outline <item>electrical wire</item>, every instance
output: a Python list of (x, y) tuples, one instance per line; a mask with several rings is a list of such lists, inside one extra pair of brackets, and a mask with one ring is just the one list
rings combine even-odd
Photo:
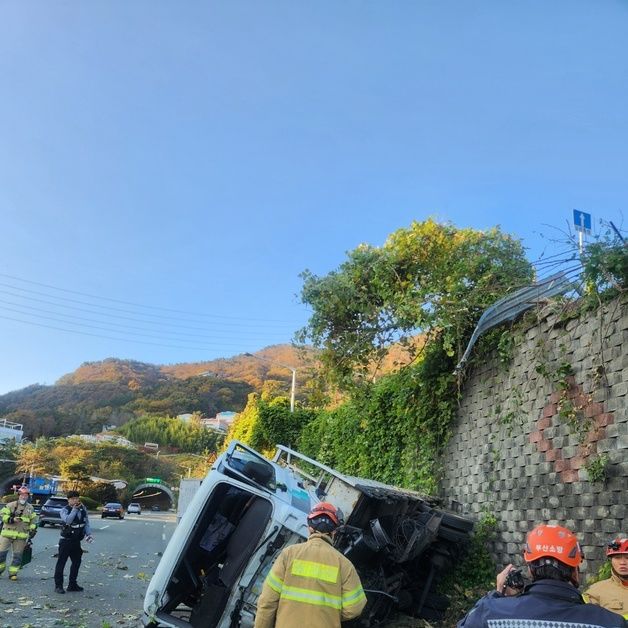
[[(143, 341), (126, 338), (115, 337), (72, 329), (68, 329), (41, 323), (0, 315), (0, 319), (16, 322), (38, 327), (87, 336), (117, 341), (134, 343), (144, 345), (178, 349), (207, 351), (207, 347), (191, 346), (181, 346), (168, 344)], [(241, 348), (241, 343), (231, 345), (224, 344), (211, 346), (223, 346), (221, 347), (231, 346), (235, 348)]]
[[(50, 319), (61, 322), (81, 325), (81, 323), (74, 323), (74, 321), (85, 321), (91, 323), (106, 324), (109, 331), (122, 331), (125, 329), (147, 331), (146, 327), (134, 325), (115, 323), (77, 315), (61, 313), (42, 308), (38, 308), (27, 304), (16, 303), (12, 301), (8, 301), (0, 298), (0, 309), (4, 309), (15, 313), (20, 313), (32, 316), (41, 316), (43, 318), (51, 318), (45, 315), (55, 315), (63, 318), (54, 318)], [(186, 336), (191, 338), (204, 339), (211, 339), (220, 338), (220, 335), (197, 334), (185, 332), (178, 332), (175, 327), (174, 331), (168, 329), (160, 335), (175, 336)], [(240, 336), (244, 335), (256, 337), (268, 337), (268, 335), (259, 331), (241, 330), (230, 330)], [(274, 331), (275, 335), (282, 332)], [(42, 314), (32, 314), (32, 312), (37, 312)], [(27, 311), (22, 311), (27, 307)], [(159, 331), (159, 329), (149, 331)], [(113, 329), (109, 325), (114, 326)]]
[[(227, 322), (195, 321), (192, 319), (184, 319), (173, 317), (167, 317), (146, 313), (140, 313), (122, 309), (65, 298), (25, 289), (0, 282), (0, 287), (9, 287), (24, 292), (48, 297), (48, 299), (43, 299), (27, 296), (6, 290), (0, 290), (1, 293), (23, 299), (76, 310), (94, 314), (149, 324), (162, 325), (167, 324), (143, 318), (129, 317), (110, 313), (109, 310), (142, 316), (151, 316), (169, 321), (174, 320), (174, 321), (181, 320), (188, 322), (197, 322), (207, 324), (242, 328), (240, 323), (235, 322), (231, 323)], [(72, 305), (66, 305), (67, 302), (76, 303), (106, 310), (102, 312), (82, 308), (79, 308)], [(207, 327), (197, 327), (177, 324), (177, 327), (188, 329), (205, 330)], [(47, 300), (51, 298), (62, 301), (62, 303), (57, 303)], [(283, 323), (278, 327), (287, 327), (290, 323)], [(258, 326), (263, 323), (266, 327), (266, 323), (260, 320)], [(271, 326), (276, 326), (278, 323), (272, 323)]]
[[(273, 319), (262, 319), (247, 317), (228, 316), (189, 311), (137, 303), (63, 288), (39, 282), (32, 281), (4, 273), (0, 273), (0, 277), (37, 286), (64, 293), (86, 297), (99, 301), (103, 301), (125, 305), (143, 309), (182, 314), (189, 316), (199, 317), (205, 319), (225, 319), (231, 321), (236, 320), (256, 322), (290, 324), (289, 321)], [(54, 297), (54, 295), (45, 295), (51, 297), (79, 303), (86, 304), (85, 302), (63, 297)], [(20, 290), (27, 291), (27, 289), (11, 285), (10, 287)], [(123, 311), (123, 313), (128, 310), (119, 310), (119, 308), (109, 307), (109, 309)], [(106, 307), (95, 304), (87, 304), (97, 307)], [(160, 316), (155, 314), (143, 313), (145, 315)], [(41, 292), (33, 291), (28, 291), (37, 294), (42, 294)], [(165, 316), (161, 316), (163, 318), (169, 318)], [(8, 284), (0, 284), (5, 286)]]

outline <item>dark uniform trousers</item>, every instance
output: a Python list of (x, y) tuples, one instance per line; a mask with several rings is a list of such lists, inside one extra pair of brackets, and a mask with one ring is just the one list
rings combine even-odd
[(56, 587), (63, 587), (63, 574), (68, 558), (72, 561), (69, 574), (69, 586), (71, 587), (77, 584), (77, 577), (81, 563), (81, 559), (83, 551), (81, 548), (81, 541), (77, 538), (75, 539), (61, 538), (59, 542), (58, 559), (56, 564), (54, 578)]

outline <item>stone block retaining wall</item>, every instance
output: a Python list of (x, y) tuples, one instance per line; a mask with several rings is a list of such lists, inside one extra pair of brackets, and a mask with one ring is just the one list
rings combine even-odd
[[(539, 312), (541, 322), (519, 332), (513, 330), (514, 350), (505, 365), (497, 352), (487, 360), (478, 360), (468, 371), (456, 424), (443, 456), (442, 494), (456, 501), (461, 512), (479, 517), (484, 510), (495, 514), (498, 520), (498, 536), (491, 549), (498, 564), (519, 563), (526, 532), (537, 523), (561, 523), (577, 532), (587, 559), (583, 570), (593, 572), (603, 563), (605, 543), (616, 533), (628, 533), (628, 299), (622, 298), (567, 322), (548, 305)], [(598, 480), (604, 461), (606, 480)]]

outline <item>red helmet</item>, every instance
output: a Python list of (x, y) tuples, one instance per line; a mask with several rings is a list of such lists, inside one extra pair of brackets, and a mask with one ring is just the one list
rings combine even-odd
[(628, 554), (628, 538), (624, 537), (617, 537), (607, 545), (606, 553), (607, 557), (620, 554)]
[(564, 527), (553, 525), (539, 525), (530, 531), (527, 536), (523, 555), (526, 562), (530, 563), (544, 557), (553, 558), (562, 563), (574, 568), (579, 566), (583, 559), (583, 554), (576, 537), (571, 531)]
[(342, 512), (332, 504), (328, 502), (320, 502), (312, 508), (307, 517), (308, 523), (317, 518), (326, 516), (333, 524), (335, 528), (340, 525), (342, 518)]

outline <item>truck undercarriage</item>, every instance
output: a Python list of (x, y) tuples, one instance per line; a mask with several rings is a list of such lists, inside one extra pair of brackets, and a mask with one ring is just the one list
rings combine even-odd
[(379, 626), (397, 611), (429, 620), (440, 619), (446, 607), (446, 598), (435, 592), (438, 581), (463, 556), (473, 524), (470, 520), (438, 508), (436, 500), (402, 489), (386, 486), (373, 481), (345, 476), (326, 466), (281, 446), (272, 463), (242, 444), (234, 442), (208, 475), (185, 515), (161, 560), (171, 564), (159, 566), (147, 592), (145, 604), (145, 624), (155, 626), (192, 626), (199, 628), (253, 626), (256, 602), (267, 574), (280, 550), (307, 537), (306, 514), (314, 503), (323, 499), (339, 506), (346, 515), (345, 525), (336, 532), (334, 546), (354, 562), (369, 601), (361, 617), (351, 622), (352, 626)]

